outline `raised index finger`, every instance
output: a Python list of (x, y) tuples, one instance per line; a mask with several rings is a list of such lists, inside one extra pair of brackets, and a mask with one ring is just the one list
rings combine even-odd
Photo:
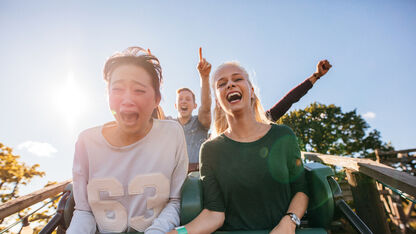
[(199, 61), (202, 61), (202, 57), (203, 59), (202, 54), (202, 47), (200, 47), (199, 50)]

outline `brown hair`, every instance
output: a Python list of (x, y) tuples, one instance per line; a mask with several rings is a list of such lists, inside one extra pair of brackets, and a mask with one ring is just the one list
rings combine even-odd
[[(125, 65), (134, 65), (142, 68), (151, 76), (152, 80), (152, 86), (154, 90), (156, 98), (161, 99), (160, 87), (162, 83), (163, 79), (162, 73), (162, 69), (158, 58), (151, 54), (146, 50), (140, 47), (134, 46), (133, 47), (129, 47), (122, 52), (117, 52), (108, 58), (104, 66), (103, 75), (104, 79), (108, 84), (110, 83), (111, 75), (114, 70), (120, 66)], [(164, 119), (163, 109), (159, 106), (155, 108), (155, 109), (152, 115), (155, 118)]]
[[(221, 107), (217, 102), (214, 109), (214, 131), (212, 135), (215, 137), (221, 134), (228, 128), (228, 124), (225, 113)], [(255, 93), (251, 103), (254, 112), (256, 121), (264, 123), (270, 123), (270, 121), (266, 118), (265, 113), (260, 100)], [(253, 87), (248, 74), (246, 70), (237, 62), (226, 62), (219, 66), (213, 74), (211, 83), (214, 90), (215, 90), (215, 86), (214, 81), (217, 72), (226, 66), (232, 65), (238, 67), (243, 73), (245, 75), (250, 86)]]
[(159, 60), (153, 55), (148, 53), (147, 51), (140, 47), (129, 47), (122, 52), (118, 52), (114, 54), (106, 61), (103, 72), (105, 82), (110, 82), (111, 75), (113, 71), (117, 68), (122, 65), (134, 65), (138, 66), (142, 68), (151, 76), (152, 80), (152, 86), (155, 92), (157, 98), (161, 98), (160, 87), (163, 80), (162, 73), (162, 69)]
[(154, 110), (152, 114), (152, 117), (156, 119), (166, 119), (166, 117), (163, 110), (159, 104)]
[(195, 101), (195, 95), (189, 88), (183, 87), (184, 88), (180, 88), (175, 92), (178, 94), (181, 92), (186, 91), (190, 92), (192, 95), (194, 103)]

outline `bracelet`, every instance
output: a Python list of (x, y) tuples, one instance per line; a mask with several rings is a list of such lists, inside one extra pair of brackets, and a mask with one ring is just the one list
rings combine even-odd
[(295, 227), (299, 227), (301, 223), (300, 219), (298, 218), (296, 214), (289, 212), (284, 215), (287, 215), (291, 218), (292, 222), (297, 226)]
[(179, 234), (188, 234), (187, 230), (185, 226), (179, 226), (181, 227), (176, 227), (175, 229), (178, 233)]
[(313, 73), (313, 75), (312, 76), (317, 80), (321, 78), (322, 77), (317, 74), (318, 73)]

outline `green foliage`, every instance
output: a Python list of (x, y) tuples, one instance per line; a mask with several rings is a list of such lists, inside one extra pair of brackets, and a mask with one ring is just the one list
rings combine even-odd
[[(0, 144), (0, 198), (1, 204), (19, 197), (19, 187), (26, 185), (35, 177), (43, 177), (46, 173), (39, 170), (39, 165), (37, 164), (29, 166), (19, 160), (21, 156), (13, 155), (12, 148), (8, 147), (1, 143)], [(35, 233), (39, 232), (40, 228), (44, 226), (51, 216), (51, 212), (55, 211), (58, 199), (47, 206), (47, 207), (34, 214), (29, 217), (29, 222), (35, 222), (39, 225), (34, 228)], [(1, 223), (0, 229), (12, 223), (18, 218), (20, 219), (30, 213), (33, 208), (29, 207), (29, 208), (19, 211), (17, 216), (11, 216), (4, 220), (0, 220), (0, 225)], [(47, 186), (56, 182), (48, 182)]]
[(28, 166), (24, 163), (19, 161), (20, 156), (14, 155), (11, 148), (7, 147), (0, 142), (0, 198), (2, 203), (6, 202), (10, 200), (18, 197), (19, 189), (21, 185), (26, 185), (32, 178), (37, 176), (42, 177), (46, 174), (38, 169), (39, 165)]
[(355, 110), (343, 113), (341, 108), (334, 105), (326, 105), (318, 103), (312, 103), (303, 110), (298, 110), (292, 111), (283, 116), (277, 123), (287, 125), (291, 127), (298, 138), (299, 145), (301, 150), (326, 154), (358, 156), (360, 157), (375, 158), (374, 149), (389, 150), (393, 150), (392, 146), (382, 142), (380, 132), (376, 130), (369, 131), (369, 125), (361, 116), (357, 114)]

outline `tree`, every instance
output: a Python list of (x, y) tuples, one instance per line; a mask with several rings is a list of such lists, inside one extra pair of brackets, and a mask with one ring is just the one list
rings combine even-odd
[[(5, 144), (0, 143), (0, 197), (1, 203), (4, 203), (15, 198), (19, 197), (19, 189), (23, 186), (28, 184), (33, 178), (38, 177), (43, 177), (46, 173), (39, 170), (39, 165), (37, 164), (29, 166), (24, 163), (19, 161), (20, 156), (14, 155), (11, 148), (4, 145)], [(32, 215), (29, 220), (30, 222), (39, 221), (39, 224), (45, 224), (50, 217), (49, 211), (57, 206), (55, 201), (47, 206), (48, 210), (44, 210)], [(30, 212), (31, 208), (27, 208), (17, 213), (18, 218), (20, 219)], [(35, 228), (35, 232), (40, 230), (39, 228)], [(47, 186), (54, 182), (48, 182)], [(4, 220), (0, 220), (0, 224), (2, 224)]]
[(357, 114), (355, 110), (343, 113), (341, 108), (334, 105), (326, 105), (314, 102), (302, 110), (298, 110), (292, 111), (283, 116), (277, 123), (287, 125), (291, 127), (298, 138), (299, 145), (301, 150), (326, 154), (343, 155), (349, 155), (357, 157), (375, 158), (374, 149), (393, 150), (393, 147), (389, 144), (382, 142), (380, 132), (375, 129), (369, 131), (370, 126), (361, 116)]
[(12, 149), (0, 143), (0, 192), (1, 190), (0, 198), (2, 203), (6, 202), (10, 200), (18, 197), (19, 189), (22, 185), (26, 185), (33, 178), (37, 176), (42, 177), (46, 174), (38, 169), (39, 165), (28, 166), (24, 163), (18, 161), (20, 157), (12, 153)]

